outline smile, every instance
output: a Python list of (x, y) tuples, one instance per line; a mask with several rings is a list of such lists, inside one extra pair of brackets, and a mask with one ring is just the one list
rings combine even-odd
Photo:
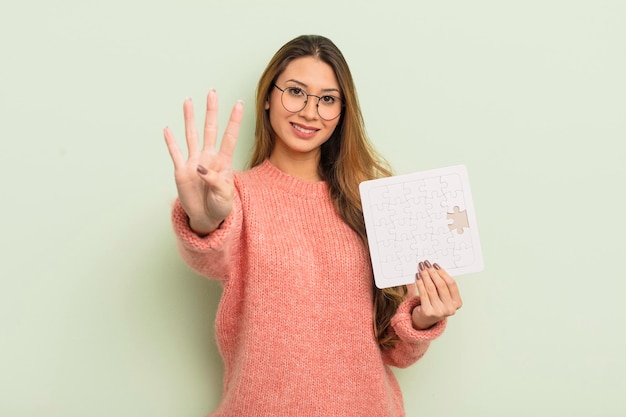
[(296, 130), (305, 134), (310, 134), (314, 133), (319, 129), (308, 129), (296, 124), (292, 123), (291, 124)]

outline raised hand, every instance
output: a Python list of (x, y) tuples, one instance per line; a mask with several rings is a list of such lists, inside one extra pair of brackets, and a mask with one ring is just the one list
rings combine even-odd
[(164, 130), (165, 141), (174, 164), (176, 184), (179, 198), (183, 208), (189, 217), (191, 229), (200, 235), (206, 235), (216, 229), (232, 210), (234, 191), (232, 159), (243, 114), (243, 103), (238, 101), (233, 108), (218, 153), (216, 149), (218, 110), (218, 101), (216, 92), (212, 89), (207, 96), (203, 143), (201, 147), (195, 124), (193, 106), (190, 99), (185, 100), (183, 108), (188, 156), (185, 160), (171, 130), (167, 126)]
[(442, 268), (436, 263), (432, 265), (427, 260), (418, 264), (419, 271), (416, 275), (416, 287), (422, 303), (413, 310), (412, 317), (414, 327), (418, 329), (426, 329), (445, 318), (455, 314), (458, 309), (462, 307), (462, 300), (456, 283), (452, 277)]

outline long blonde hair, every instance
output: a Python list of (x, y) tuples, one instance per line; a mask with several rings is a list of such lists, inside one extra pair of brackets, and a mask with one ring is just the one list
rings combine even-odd
[[(330, 138), (322, 145), (319, 167), (319, 174), (329, 185), (331, 198), (339, 214), (348, 225), (358, 234), (367, 249), (368, 245), (359, 192), (359, 182), (392, 175), (389, 165), (374, 149), (367, 136), (351, 72), (343, 55), (333, 42), (324, 37), (315, 35), (302, 35), (292, 40), (279, 49), (270, 61), (260, 78), (256, 94), (256, 125), (254, 150), (248, 166), (253, 167), (259, 165), (270, 156), (274, 145), (273, 131), (270, 124), (269, 113), (265, 108), (265, 104), (275, 81), (291, 61), (298, 58), (311, 56), (324, 62), (333, 69), (338, 81), (344, 105), (338, 124)], [(398, 340), (394, 332), (390, 332), (390, 322), (398, 307), (407, 294), (406, 286), (390, 288), (381, 290), (374, 286), (374, 313), (375, 335), (382, 349), (392, 348)]]

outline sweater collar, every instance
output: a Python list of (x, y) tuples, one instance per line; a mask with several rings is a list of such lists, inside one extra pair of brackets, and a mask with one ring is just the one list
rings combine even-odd
[(275, 186), (280, 188), (286, 192), (301, 197), (314, 199), (328, 196), (328, 186), (325, 181), (309, 182), (290, 175), (280, 170), (267, 159), (254, 169), (262, 176), (266, 178), (268, 182)]

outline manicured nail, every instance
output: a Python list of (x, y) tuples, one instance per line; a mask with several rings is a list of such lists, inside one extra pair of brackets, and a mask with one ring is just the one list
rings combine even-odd
[(201, 165), (198, 165), (197, 170), (200, 174), (205, 175), (208, 173), (207, 169)]
[(432, 266), (428, 260), (425, 260), (424, 263), (427, 268), (431, 268)]
[(425, 266), (423, 262), (419, 262), (418, 267), (420, 271), (423, 271), (425, 268)]
[(436, 263), (434, 263), (433, 266), (436, 270), (440, 270), (441, 269), (439, 265)]
[(415, 274), (417, 280), (421, 280), (421, 276), (419, 272)]

